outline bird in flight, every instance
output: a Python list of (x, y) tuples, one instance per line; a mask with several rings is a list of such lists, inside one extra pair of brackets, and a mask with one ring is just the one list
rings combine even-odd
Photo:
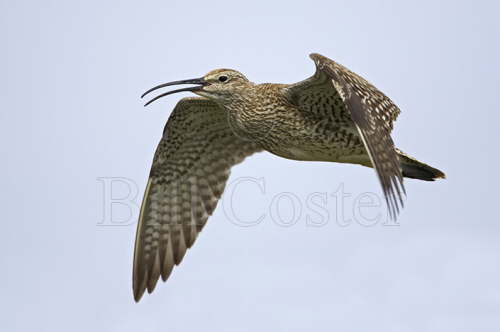
[(175, 85), (188, 84), (193, 86), (163, 93), (148, 101), (145, 106), (162, 97), (179, 92), (190, 91), (201, 97), (185, 97), (178, 102), (168, 120), (154, 157), (140, 212), (136, 236), (133, 269), (133, 292), (135, 300), (139, 301), (146, 289), (152, 293), (160, 277), (166, 281), (175, 265), (180, 263), (187, 249), (191, 247), (221, 197), (232, 166), (256, 152), (267, 151), (275, 155), (293, 160), (350, 163), (374, 168), (380, 181), (390, 217), (395, 219), (403, 203), (405, 192), (403, 177), (430, 181), (445, 177), (444, 173), (411, 157), (396, 148), (390, 135), (400, 110), (388, 97), (363, 78), (336, 62), (318, 54), (310, 54), (317, 68), (313, 76), (295, 84), (254, 84), (238, 71), (230, 69), (216, 69), (202, 77), (161, 84), (145, 92), (142, 97), (158, 89)]

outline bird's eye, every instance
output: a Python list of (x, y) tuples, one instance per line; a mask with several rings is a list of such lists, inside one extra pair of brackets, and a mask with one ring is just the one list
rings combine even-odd
[(218, 77), (218, 80), (221, 82), (226, 82), (228, 79), (228, 77), (224, 75), (222, 75)]

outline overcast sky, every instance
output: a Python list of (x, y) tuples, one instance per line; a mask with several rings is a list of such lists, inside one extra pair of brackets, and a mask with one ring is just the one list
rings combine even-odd
[[(2, 53), (0, 131), (3, 221), (0, 245), (1, 266), (0, 328), (4, 331), (379, 331), (500, 331), (500, 229), (498, 191), (499, 144), (500, 26), (496, 1), (248, 1), (241, 5), (236, 1), (16, 1), (0, 2)], [(446, 172), (448, 179), (432, 183), (408, 180), (406, 205), (395, 226), (375, 217), (385, 213), (385, 207), (359, 208), (382, 195), (374, 170), (353, 165), (296, 162), (261, 153), (232, 169), (231, 185), (205, 229), (167, 283), (159, 283), (153, 295), (145, 295), (139, 305), (133, 302), (131, 278), (137, 207), (129, 198), (139, 205), (154, 151), (171, 110), (182, 95), (169, 96), (144, 110), (139, 96), (147, 89), (165, 81), (198, 77), (219, 66), (238, 69), (254, 82), (296, 83), (312, 74), (315, 68), (307, 54), (316, 51), (341, 63), (368, 79), (394, 100), (402, 110), (392, 137), (402, 150)]]

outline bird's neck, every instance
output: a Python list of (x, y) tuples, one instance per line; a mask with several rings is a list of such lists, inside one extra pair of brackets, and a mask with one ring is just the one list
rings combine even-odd
[(269, 130), (274, 124), (275, 112), (280, 109), (282, 100), (279, 97), (279, 86), (272, 84), (261, 84), (255, 86), (240, 94), (223, 105), (228, 113), (228, 120), (231, 127), (236, 134), (241, 137), (245, 137), (254, 140), (259, 140), (259, 137), (263, 137)]
[(257, 97), (252, 89), (244, 92), (233, 95), (228, 99), (223, 101), (223, 105), (225, 109), (226, 109), (231, 113), (239, 113), (244, 112), (251, 108), (255, 106), (256, 101)]

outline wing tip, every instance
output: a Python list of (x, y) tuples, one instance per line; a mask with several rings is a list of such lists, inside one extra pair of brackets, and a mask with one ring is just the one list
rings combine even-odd
[(133, 294), (134, 300), (137, 304), (139, 302), (144, 294), (146, 289), (145, 280), (141, 282), (141, 285), (137, 285), (135, 282), (133, 285)]
[(134, 292), (134, 301), (137, 303), (139, 303), (140, 299), (141, 301), (142, 296), (144, 293), (144, 291), (141, 292), (143, 293), (137, 292), (139, 293)]

